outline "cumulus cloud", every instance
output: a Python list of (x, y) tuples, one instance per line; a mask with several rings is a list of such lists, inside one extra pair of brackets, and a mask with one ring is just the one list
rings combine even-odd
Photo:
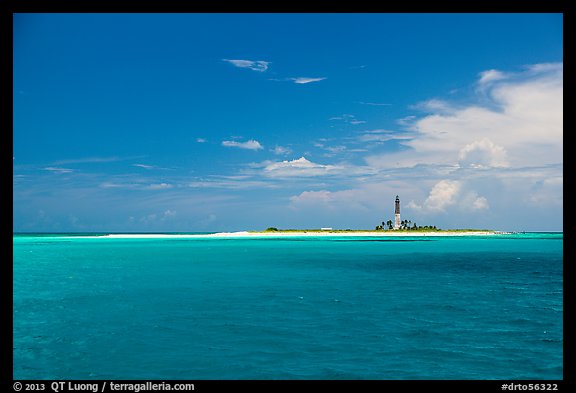
[(458, 158), (459, 164), (462, 166), (469, 166), (478, 168), (493, 167), (505, 167), (509, 165), (506, 156), (506, 150), (501, 146), (496, 145), (486, 137), (482, 139), (466, 145), (460, 150)]
[(444, 179), (436, 183), (432, 188), (423, 203), (419, 204), (412, 200), (407, 204), (407, 208), (420, 212), (427, 213), (447, 213), (449, 208), (455, 207), (459, 210), (471, 212), (488, 209), (489, 206), (487, 198), (480, 196), (473, 190), (466, 190), (465, 184), (461, 181)]
[(461, 105), (440, 100), (429, 100), (422, 106), (430, 113), (420, 118), (411, 118), (403, 124), (412, 131), (411, 138), (401, 142), (406, 148), (398, 153), (367, 157), (367, 163), (378, 167), (401, 166), (409, 167), (417, 164), (470, 165), (501, 167), (506, 166), (515, 168), (562, 163), (563, 143), (563, 69), (561, 64), (532, 65), (519, 73), (500, 74), (493, 70), (481, 75), (479, 79), (490, 82), (481, 101), (488, 98), (488, 103)]
[(256, 140), (249, 140), (245, 142), (232, 141), (226, 140), (227, 141), (222, 141), (222, 146), (229, 147), (233, 147), (250, 150), (258, 150), (263, 149), (263, 146)]
[(443, 180), (434, 185), (428, 196), (424, 202), (423, 206), (416, 205), (416, 204), (412, 202), (408, 205), (413, 208), (439, 212), (445, 211), (446, 207), (454, 204), (461, 188), (460, 181)]
[(259, 61), (247, 60), (240, 60), (222, 59), (222, 60), (231, 64), (239, 68), (246, 68), (254, 71), (261, 72), (265, 72), (268, 68), (269, 63), (271, 62), (258, 60)]
[(527, 202), (531, 205), (544, 208), (549, 208), (552, 206), (563, 206), (563, 176), (561, 175), (547, 177), (537, 181), (533, 185), (530, 190), (527, 190)]

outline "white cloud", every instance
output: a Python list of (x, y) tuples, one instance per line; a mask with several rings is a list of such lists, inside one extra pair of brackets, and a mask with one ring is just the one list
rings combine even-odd
[(407, 148), (399, 152), (376, 156), (366, 157), (367, 163), (381, 168), (403, 166), (409, 167), (417, 164), (428, 165), (454, 165), (461, 164), (486, 166), (519, 168), (561, 163), (563, 154), (563, 76), (561, 64), (532, 66), (519, 73), (508, 73), (505, 79), (497, 79), (494, 73), (490, 73), (491, 84), (481, 99), (489, 99), (488, 105), (470, 104), (463, 106), (439, 100), (430, 100), (420, 105), (432, 113), (420, 118), (403, 119), (404, 124), (413, 132), (412, 137), (401, 143)]
[(489, 206), (487, 198), (478, 195), (476, 191), (468, 189), (471, 187), (463, 181), (443, 179), (437, 182), (430, 191), (427, 197), (421, 205), (412, 200), (405, 206), (417, 212), (428, 213), (445, 213), (450, 214), (455, 207), (458, 211), (473, 212), (483, 210), (487, 210)]
[(258, 150), (263, 149), (263, 147), (258, 141), (254, 140), (249, 140), (245, 142), (231, 141), (224, 141), (222, 142), (222, 146), (229, 147), (235, 147), (243, 149), (252, 150)]
[(326, 157), (332, 157), (337, 154), (344, 152), (348, 150), (346, 146), (342, 145), (329, 146), (324, 143), (325, 139), (321, 139), (322, 142), (314, 142), (313, 146), (321, 149), (327, 152), (328, 153), (324, 153), (325, 158)]
[(290, 196), (290, 208), (294, 210), (319, 212), (324, 211), (336, 211), (352, 215), (361, 214), (370, 217), (368, 222), (370, 226), (378, 224), (385, 217), (393, 217), (394, 209), (394, 197), (397, 193), (401, 195), (414, 195), (416, 191), (413, 184), (391, 180), (378, 182), (368, 183), (360, 183), (354, 188), (333, 191), (325, 189), (317, 190), (308, 190), (296, 195)]
[(169, 210), (164, 211), (163, 217), (164, 216), (166, 218), (176, 217), (176, 211), (168, 209)]
[(563, 206), (563, 176), (561, 175), (546, 177), (535, 182), (531, 188), (527, 193), (527, 202), (532, 205), (542, 208), (549, 208), (553, 206)]
[(412, 137), (398, 132), (387, 130), (379, 129), (364, 131), (361, 135), (356, 138), (357, 141), (362, 142), (373, 142), (380, 143), (389, 141), (394, 140), (407, 140), (412, 139)]
[(247, 68), (253, 70), (253, 71), (264, 72), (268, 69), (270, 62), (258, 60), (259, 61), (247, 60), (238, 60), (222, 59), (222, 60), (240, 68)]
[(489, 208), (487, 199), (484, 197), (477, 197), (473, 194), (469, 194), (471, 195), (473, 199), (471, 204), (470, 205), (472, 210), (482, 210), (487, 209)]
[(334, 201), (335, 197), (334, 198), (334, 193), (326, 190), (321, 190), (319, 191), (305, 191), (298, 195), (290, 197), (290, 201), (294, 204), (307, 204), (326, 203)]
[(219, 176), (221, 177), (206, 179), (200, 179), (188, 183), (188, 186), (192, 188), (205, 189), (252, 189), (275, 188), (275, 185), (264, 181), (235, 178)]
[(530, 71), (536, 73), (540, 73), (557, 72), (562, 73), (563, 71), (563, 63), (541, 63), (537, 64), (529, 65), (526, 68)]
[(132, 166), (138, 167), (149, 170), (152, 169), (156, 168), (155, 167), (150, 165), (142, 164), (132, 164)]
[(172, 184), (164, 183), (153, 183), (148, 186), (147, 189), (154, 190), (168, 189), (173, 187), (173, 185)]
[(478, 82), (480, 85), (484, 85), (490, 82), (492, 82), (506, 78), (506, 76), (503, 72), (493, 69), (485, 71), (484, 71), (480, 73), (480, 78)]
[(336, 172), (340, 168), (332, 165), (326, 165), (314, 163), (308, 160), (304, 157), (289, 161), (267, 163), (263, 169), (263, 174), (269, 177), (288, 177), (301, 176), (305, 177), (310, 176), (318, 176), (330, 174)]
[(438, 113), (451, 113), (455, 110), (453, 106), (447, 102), (439, 99), (432, 99), (419, 103), (413, 106), (414, 109), (422, 110), (427, 112)]
[(142, 158), (140, 157), (125, 157), (123, 158), (115, 156), (110, 157), (89, 157), (74, 159), (70, 159), (62, 160), (52, 163), (55, 165), (80, 164), (89, 163), (106, 163), (119, 161), (128, 160), (136, 158)]
[(196, 141), (198, 143), (204, 143), (208, 141), (204, 138), (197, 138)]
[(293, 78), (287, 78), (297, 84), (306, 84), (310, 83), (317, 82), (327, 79), (326, 77), (313, 78), (305, 77), (297, 77)]
[[(366, 200), (366, 195), (362, 195), (363, 190), (355, 189), (335, 191), (322, 190), (316, 191), (305, 191), (297, 195), (290, 197), (290, 203), (289, 207), (294, 210), (313, 211), (317, 212), (322, 210), (327, 211), (348, 211), (365, 212), (373, 210), (374, 204)], [(376, 223), (379, 218), (375, 217)]]
[(459, 164), (462, 166), (469, 166), (478, 168), (493, 167), (505, 167), (509, 165), (506, 156), (506, 150), (501, 146), (496, 145), (486, 137), (482, 139), (468, 144), (461, 149), (458, 156)]
[(417, 119), (417, 117), (413, 115), (410, 115), (399, 119), (396, 121), (399, 125), (404, 126), (409, 128), (413, 128), (414, 124)]
[(423, 209), (431, 211), (444, 211), (446, 207), (450, 206), (456, 202), (456, 198), (460, 192), (461, 186), (459, 181), (443, 180), (435, 184), (426, 200), (424, 202)]
[(292, 153), (292, 150), (288, 147), (279, 146), (275, 146), (275, 148), (271, 150), (274, 154), (279, 155), (287, 155)]
[(354, 125), (363, 124), (367, 122), (365, 121), (356, 119), (355, 115), (347, 114), (343, 114), (339, 116), (334, 116), (330, 118), (329, 119), (329, 120), (334, 121), (338, 120), (350, 124)]
[(53, 173), (60, 174), (65, 174), (74, 172), (74, 170), (73, 169), (58, 167), (45, 167), (44, 170), (49, 171)]

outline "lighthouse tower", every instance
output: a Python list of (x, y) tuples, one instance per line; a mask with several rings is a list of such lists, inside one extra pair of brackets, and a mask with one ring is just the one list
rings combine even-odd
[(398, 196), (396, 196), (395, 203), (395, 218), (393, 230), (394, 229), (396, 230), (399, 229), (401, 225), (400, 212), (400, 201)]

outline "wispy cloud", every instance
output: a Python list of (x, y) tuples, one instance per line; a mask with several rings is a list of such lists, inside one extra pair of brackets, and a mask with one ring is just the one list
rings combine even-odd
[(232, 141), (226, 140), (227, 141), (222, 141), (222, 146), (229, 147), (235, 147), (243, 149), (252, 150), (258, 150), (263, 149), (263, 146), (256, 140), (249, 140), (245, 142)]
[(45, 167), (44, 170), (49, 171), (53, 173), (60, 174), (65, 174), (74, 172), (74, 170), (73, 169), (58, 167)]
[(296, 77), (292, 78), (288, 78), (288, 80), (292, 81), (297, 84), (305, 84), (317, 82), (328, 79), (325, 77), (319, 77), (315, 78), (305, 77)]
[(275, 146), (275, 148), (271, 150), (274, 154), (279, 155), (287, 155), (292, 153), (292, 149), (291, 149), (288, 147), (279, 146)]
[(267, 188), (276, 188), (277, 186), (269, 182), (260, 180), (253, 180), (246, 176), (214, 176), (206, 179), (197, 179), (189, 182), (187, 186), (191, 188), (204, 189), (208, 189), (212, 188), (217, 189), (247, 189), (260, 188), (258, 189)]
[(174, 168), (155, 166), (157, 165), (151, 165), (138, 163), (136, 164), (132, 164), (132, 166), (141, 168), (147, 170), (173, 170)]
[(365, 102), (359, 101), (361, 102), (357, 102), (357, 104), (372, 106), (390, 106), (393, 104), (385, 103), (381, 103), (369, 102)]
[(69, 159), (61, 160), (54, 162), (54, 165), (83, 164), (86, 163), (103, 163), (114, 162), (133, 159), (142, 157), (141, 156), (135, 157), (125, 157), (123, 158), (115, 156), (109, 157), (89, 157), (73, 159)]
[(258, 60), (257, 61), (251, 60), (238, 60), (226, 59), (222, 59), (222, 60), (231, 64), (239, 68), (246, 68), (255, 71), (259, 72), (263, 72), (267, 71), (269, 63), (271, 62)]
[(364, 124), (366, 123), (366, 121), (357, 119), (355, 115), (347, 114), (343, 114), (339, 116), (334, 116), (330, 118), (329, 119), (329, 120), (334, 121), (339, 120), (349, 124), (355, 125)]
[(488, 83), (506, 78), (506, 74), (500, 71), (493, 69), (489, 70), (487, 70), (480, 73), (480, 77), (478, 82), (480, 85), (484, 85)]
[(157, 168), (155, 166), (143, 164), (132, 164), (132, 166), (138, 167), (149, 170)]
[(316, 142), (312, 145), (323, 150), (327, 152), (323, 154), (326, 157), (332, 157), (347, 150), (347, 147), (343, 145), (335, 145), (331, 146), (324, 143), (325, 139), (324, 139), (320, 142)]
[(149, 190), (164, 190), (174, 188), (175, 184), (162, 182), (163, 183), (148, 183), (144, 181), (125, 182), (120, 179), (120, 181), (107, 181), (100, 183), (98, 187), (104, 189), (115, 189), (138, 190), (144, 191)]
[(409, 140), (414, 137), (407, 135), (404, 133), (381, 129), (371, 130), (365, 131), (355, 139), (360, 142), (369, 142), (380, 143), (387, 142), (393, 140)]
[(150, 184), (146, 187), (144, 188), (151, 190), (157, 190), (168, 189), (173, 187), (173, 185), (168, 183), (152, 183), (154, 184)]
[(199, 143), (205, 143), (208, 141), (204, 138), (196, 138), (196, 142)]

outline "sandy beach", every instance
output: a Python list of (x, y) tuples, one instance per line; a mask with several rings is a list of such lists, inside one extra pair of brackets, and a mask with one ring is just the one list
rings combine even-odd
[(499, 234), (498, 232), (490, 231), (452, 231), (426, 232), (386, 231), (362, 231), (340, 232), (322, 231), (260, 232), (239, 231), (237, 232), (223, 232), (211, 234), (112, 234), (101, 236), (108, 238), (205, 238), (269, 238), (292, 237), (400, 237), (404, 236), (417, 237), (430, 236), (428, 237), (447, 236), (482, 236)]

